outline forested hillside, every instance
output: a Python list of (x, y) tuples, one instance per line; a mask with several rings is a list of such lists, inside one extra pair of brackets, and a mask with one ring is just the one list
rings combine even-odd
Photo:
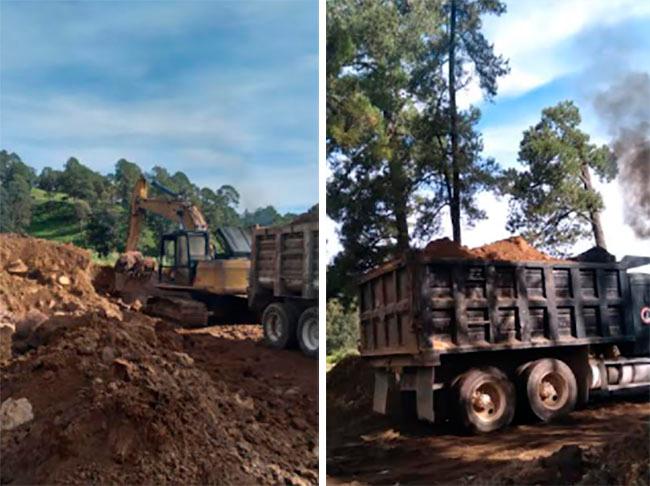
[[(16, 154), (2, 149), (0, 153), (0, 232), (20, 232), (43, 238), (72, 243), (92, 249), (99, 255), (104, 256), (124, 249), (128, 224), (128, 209), (132, 189), (136, 181), (144, 172), (137, 164), (123, 159), (116, 162), (113, 173), (104, 175), (92, 170), (74, 157), (69, 158), (61, 169), (46, 167), (39, 173)], [(296, 215), (288, 213), (281, 215), (272, 205), (251, 211), (238, 212), (239, 194), (234, 186), (224, 185), (216, 190), (196, 185), (182, 172), (169, 173), (164, 167), (156, 166), (147, 175), (200, 207), (213, 231), (219, 226), (243, 226), (280, 224), (291, 219)], [(175, 228), (175, 223), (153, 214), (147, 214), (139, 249), (144, 253), (152, 256), (157, 253), (157, 242), (160, 235)], [(152, 186), (150, 195), (167, 197)]]

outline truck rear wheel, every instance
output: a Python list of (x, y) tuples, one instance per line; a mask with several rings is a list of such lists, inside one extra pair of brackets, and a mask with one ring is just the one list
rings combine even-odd
[(503, 428), (510, 424), (514, 416), (516, 396), (514, 386), (504, 373), (493, 367), (471, 369), (458, 378), (454, 386), (455, 395), (459, 405), (459, 418), (462, 425), (468, 430), (475, 433), (487, 433)]
[(561, 360), (553, 359), (541, 359), (525, 365), (520, 373), (519, 384), (531, 413), (542, 421), (547, 422), (566, 415), (575, 409), (578, 390), (575, 376), (570, 367)]
[(284, 303), (272, 303), (266, 307), (262, 315), (262, 323), (265, 341), (268, 346), (279, 349), (285, 349), (295, 345), (296, 339), (297, 313), (296, 309), (290, 304)]
[(318, 307), (310, 307), (304, 311), (300, 317), (298, 324), (297, 335), (298, 341), (300, 348), (304, 354), (315, 359), (318, 355)]

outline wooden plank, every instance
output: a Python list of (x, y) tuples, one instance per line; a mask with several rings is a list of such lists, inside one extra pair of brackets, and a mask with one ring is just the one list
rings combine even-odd
[(586, 336), (584, 323), (583, 310), (583, 304), (582, 291), (580, 283), (579, 267), (573, 267), (570, 269), (571, 281), (571, 288), (573, 299), (575, 326), (575, 337), (580, 339)]
[(374, 374), (375, 382), (373, 398), (373, 409), (376, 413), (385, 414), (387, 408), (388, 386), (388, 381), (389, 379), (388, 372), (382, 369), (375, 369)]
[(529, 308), (528, 295), (525, 276), (525, 268), (522, 266), (517, 266), (515, 270), (515, 277), (516, 281), (515, 283), (517, 291), (517, 303), (519, 323), (520, 327), (521, 339), (524, 342), (529, 342), (531, 337), (530, 313)]
[(460, 265), (454, 265), (451, 270), (452, 274), (452, 288), (454, 299), (454, 321), (453, 338), (455, 344), (460, 345), (468, 343), (468, 329), (465, 292), (465, 279), (464, 268)]
[(303, 290), (302, 294), (304, 298), (313, 298), (314, 296), (313, 274), (314, 270), (314, 263), (313, 252), (311, 251), (313, 243), (313, 233), (310, 231), (305, 231), (303, 238), (304, 248), (303, 253), (304, 257), (303, 266), (304, 269), (303, 274)]
[[(624, 334), (628, 336), (635, 334), (634, 325), (634, 318), (632, 305), (621, 305), (624, 314), (623, 318), (624, 326)], [(621, 301), (632, 303), (632, 298), (631, 291), (627, 274), (624, 270), (619, 270), (618, 275), (621, 293)]]
[(609, 317), (606, 292), (605, 275), (604, 269), (596, 269), (596, 282), (599, 312), (598, 321), (600, 335), (604, 337), (610, 337)]
[(274, 296), (281, 296), (284, 292), (282, 269), (282, 233), (278, 232), (275, 236), (275, 247), (276, 251), (275, 258), (275, 265), (274, 288)]
[(547, 314), (548, 315), (549, 337), (551, 340), (556, 341), (560, 339), (558, 317), (558, 312), (556, 302), (556, 294), (555, 281), (553, 272), (553, 268), (550, 264), (543, 267), (544, 277), (544, 288), (546, 300)]
[(496, 273), (496, 269), (494, 265), (488, 265), (486, 269), (486, 290), (487, 296), (490, 327), (489, 343), (493, 343), (496, 341), (496, 337), (499, 325), (498, 320), (498, 300), (495, 287)]
[(433, 393), (434, 367), (418, 367), (416, 373), (416, 407), (418, 419), (428, 421), (434, 423)]

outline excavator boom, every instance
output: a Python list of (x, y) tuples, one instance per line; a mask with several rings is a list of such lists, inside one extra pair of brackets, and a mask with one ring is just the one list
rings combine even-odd
[[(197, 231), (207, 231), (207, 223), (199, 208), (187, 201), (176, 199), (148, 198), (148, 181), (142, 176), (136, 183), (132, 195), (130, 208), (129, 229), (126, 247), (127, 252), (137, 250), (145, 212), (149, 211), (172, 221), (177, 221), (183, 229)], [(177, 196), (159, 184), (155, 185), (169, 194)]]

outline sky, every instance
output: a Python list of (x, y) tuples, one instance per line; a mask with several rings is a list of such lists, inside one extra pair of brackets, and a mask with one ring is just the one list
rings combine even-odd
[(216, 189), (225, 184), (233, 185), (241, 194), (240, 211), (273, 204), (280, 211), (302, 212), (318, 201), (318, 6), (316, 1), (107, 1), (22, 1), (0, 0), (0, 148), (17, 153), (24, 161), (39, 170), (45, 166), (60, 168), (71, 155), (103, 174), (111, 172), (117, 159), (124, 158), (139, 164), (146, 171), (159, 164), (172, 173), (182, 169), (195, 184)]
[[(523, 131), (540, 119), (542, 109), (564, 100), (573, 100), (579, 107), (583, 121), (581, 128), (590, 134), (593, 142), (603, 144), (612, 141), (607, 126), (599, 120), (593, 107), (594, 97), (630, 72), (650, 72), (650, 2), (633, 0), (514, 0), (506, 2), (508, 11), (500, 17), (485, 17), (484, 34), (494, 45), (495, 52), (509, 59), (511, 73), (499, 80), (499, 93), (491, 103), (483, 100), (478, 86), (473, 85), (462, 95), (461, 106), (466, 107), (472, 104), (481, 108), (482, 118), (479, 126), (484, 142), (484, 156), (494, 157), (502, 167), (518, 167), (517, 152)], [(623, 223), (623, 193), (616, 179), (610, 184), (595, 183), (603, 196), (605, 208), (602, 219), (609, 251), (620, 258), (626, 254), (650, 256), (650, 241), (637, 238), (631, 228)], [(464, 228), (463, 243), (472, 247), (510, 236), (505, 227), (508, 214), (507, 201), (485, 193), (479, 196), (480, 206), (488, 212), (489, 217), (472, 228)], [(340, 250), (334, 221), (328, 220), (325, 226), (328, 242), (328, 260)], [(583, 241), (574, 248), (576, 254), (593, 246), (593, 241)], [(445, 215), (442, 236), (451, 237), (451, 224)]]

